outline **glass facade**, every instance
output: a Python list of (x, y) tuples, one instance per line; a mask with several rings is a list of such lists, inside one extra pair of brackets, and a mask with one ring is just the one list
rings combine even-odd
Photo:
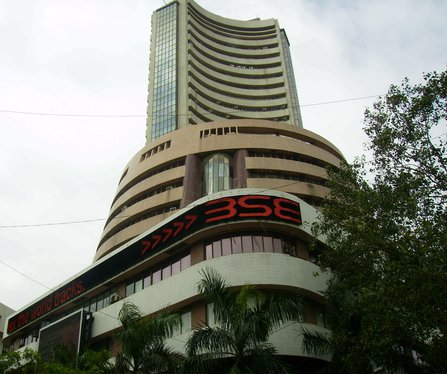
[(177, 2), (170, 5), (159, 10), (156, 14), (155, 47), (154, 80), (152, 85), (153, 89), (153, 102), (151, 140), (154, 140), (163, 135), (177, 129), (176, 108), (176, 54), (177, 32)]
[(127, 297), (163, 280), (177, 273), (190, 267), (191, 265), (191, 256), (189, 251), (179, 256), (173, 257), (173, 258), (142, 273), (136, 278), (135, 278), (126, 284), (126, 297)]
[(232, 254), (247, 253), (260, 252), (281, 253), (296, 256), (296, 250), (294, 241), (292, 238), (267, 236), (259, 234), (261, 235), (239, 235), (215, 240), (205, 245), (205, 258), (206, 260)]
[(92, 298), (84, 303), (83, 307), (84, 311), (95, 312), (104, 308), (108, 307), (112, 302), (111, 297), (112, 299), (112, 295), (117, 294), (117, 287), (114, 287), (101, 294), (97, 296)]
[(232, 188), (231, 183), (231, 177), (232, 172), (230, 156), (225, 154), (218, 153), (214, 154), (206, 159), (203, 164), (203, 191), (204, 195), (212, 194), (216, 192), (228, 190)]
[(294, 118), (297, 123), (298, 127), (303, 128), (302, 120), (301, 116), (297, 90), (293, 68), (292, 60), (289, 48), (289, 43), (286, 35), (284, 30), (282, 29), (280, 33), (281, 37), (281, 41), (282, 47), (285, 63), (285, 70), (287, 77), (289, 88), (290, 97), (292, 105), (291, 109), (293, 113)]

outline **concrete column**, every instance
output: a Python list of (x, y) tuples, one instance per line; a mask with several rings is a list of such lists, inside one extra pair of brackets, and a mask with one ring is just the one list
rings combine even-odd
[(232, 188), (247, 188), (247, 183), (248, 173), (246, 168), (245, 159), (248, 155), (248, 152), (245, 148), (240, 150), (236, 151), (233, 157), (233, 184)]
[(202, 180), (201, 161), (200, 157), (194, 154), (190, 154), (186, 156), (185, 165), (185, 176), (183, 182), (183, 194), (182, 199), (180, 204), (180, 208), (184, 207), (201, 197), (202, 193), (201, 192)]

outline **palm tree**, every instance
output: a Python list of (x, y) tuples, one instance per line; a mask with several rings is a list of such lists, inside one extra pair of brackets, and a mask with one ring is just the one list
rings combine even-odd
[(116, 368), (118, 373), (142, 373), (161, 372), (169, 370), (169, 372), (175, 372), (182, 359), (182, 355), (173, 351), (165, 345), (165, 340), (171, 336), (174, 329), (180, 326), (181, 322), (179, 315), (171, 313), (165, 312), (160, 313), (153, 317), (144, 317), (136, 305), (130, 302), (125, 302), (123, 305), (118, 317), (123, 327), (116, 335), (122, 346), (122, 351), (116, 357)]
[(302, 300), (296, 295), (273, 293), (264, 293), (247, 285), (234, 292), (220, 275), (211, 268), (201, 272), (202, 278), (197, 287), (207, 303), (213, 305), (216, 326), (211, 326), (205, 323), (193, 332), (186, 344), (187, 358), (185, 364), (185, 371), (196, 373), (222, 372), (237, 373), (286, 373), (287, 369), (280, 359), (275, 356), (276, 351), (274, 347), (268, 340), (271, 333), (282, 324), (289, 321), (297, 321), (301, 319), (302, 313)]

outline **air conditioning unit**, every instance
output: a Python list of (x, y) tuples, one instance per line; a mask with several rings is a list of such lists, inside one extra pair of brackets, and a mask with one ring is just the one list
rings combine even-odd
[(110, 299), (110, 303), (112, 304), (120, 300), (121, 298), (119, 294), (117, 293), (113, 293), (112, 295), (111, 293)]

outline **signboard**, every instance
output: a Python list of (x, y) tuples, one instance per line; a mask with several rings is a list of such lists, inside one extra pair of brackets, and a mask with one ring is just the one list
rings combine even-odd
[(60, 320), (41, 329), (39, 339), (39, 349), (38, 351), (43, 361), (49, 361), (53, 359), (53, 348), (57, 346), (58, 344), (63, 346), (77, 354), (79, 353), (82, 345), (83, 319), (84, 314), (82, 309)]
[(46, 315), (55, 309), (77, 298), (87, 291), (177, 242), (197, 231), (216, 224), (249, 220), (262, 220), (282, 222), (297, 225), (301, 225), (301, 217), (300, 206), (298, 202), (282, 197), (267, 195), (238, 195), (224, 197), (208, 201), (198, 205), (194, 205), (180, 215), (173, 217), (164, 224), (110, 257), (100, 262), (76, 278), (9, 319), (7, 331), (10, 334), (26, 326), (35, 320)]

